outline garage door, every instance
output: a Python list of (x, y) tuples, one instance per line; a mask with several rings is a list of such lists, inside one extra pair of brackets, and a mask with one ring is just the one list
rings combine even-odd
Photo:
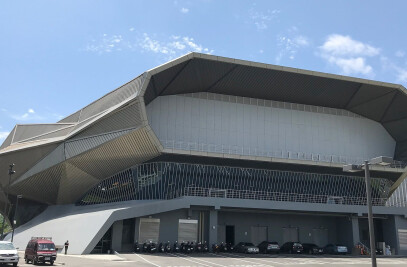
[(143, 243), (150, 240), (154, 242), (158, 242), (159, 238), (160, 219), (152, 218), (140, 218), (139, 231), (139, 243)]
[(299, 232), (298, 228), (288, 227), (287, 228), (283, 228), (283, 243), (290, 242), (298, 242), (299, 240)]
[(179, 243), (187, 241), (197, 242), (198, 232), (198, 220), (179, 219), (178, 232), (178, 241)]
[(317, 245), (318, 246), (322, 247), (328, 244), (328, 229), (313, 229), (312, 233), (312, 237), (313, 243)]
[(399, 244), (400, 250), (407, 250), (407, 229), (398, 229)]
[(251, 229), (251, 242), (255, 245), (257, 245), (263, 241), (267, 241), (268, 238), (267, 233), (267, 227), (259, 226), (252, 226)]

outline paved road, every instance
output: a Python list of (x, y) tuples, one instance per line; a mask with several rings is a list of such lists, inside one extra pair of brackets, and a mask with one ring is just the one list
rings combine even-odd
[[(309, 267), (330, 265), (337, 266), (345, 266), (366, 267), (371, 265), (369, 258), (339, 257), (316, 256), (262, 255), (251, 255), (223, 253), (217, 254), (210, 253), (200, 254), (175, 254), (171, 253), (161, 254), (121, 254), (121, 258), (113, 256), (69, 256), (59, 255), (56, 262), (56, 266), (70, 266), (74, 267), (78, 266), (87, 266), (91, 267), (96, 266), (114, 266), (126, 267), (130, 266), (145, 267), (151, 267), (155, 266), (160, 267), (265, 267), (302, 266)], [(378, 267), (390, 267), (407, 266), (407, 258), (378, 258)], [(19, 266), (34, 266), (31, 264), (25, 264), (21, 257)]]

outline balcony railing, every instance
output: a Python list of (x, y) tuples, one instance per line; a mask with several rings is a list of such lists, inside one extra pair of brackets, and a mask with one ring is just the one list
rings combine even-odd
[[(302, 152), (284, 151), (281, 150), (277, 151), (264, 151), (264, 149), (247, 147), (213, 144), (196, 143), (170, 140), (160, 140), (164, 148), (171, 149), (186, 150), (204, 152), (218, 153), (236, 155), (268, 157), (309, 161), (324, 162), (342, 164), (363, 164), (365, 159), (366, 158), (358, 158), (333, 155), (327, 155), (315, 153)], [(403, 169), (407, 166), (407, 162), (399, 161), (394, 161), (393, 164), (386, 167), (393, 168)]]
[[(366, 205), (367, 199), (363, 197), (330, 196), (326, 195), (297, 194), (293, 193), (270, 192), (264, 191), (237, 190), (227, 189), (192, 187), (187, 187), (182, 191), (174, 192), (168, 196), (169, 199), (176, 198), (183, 196), (206, 197), (210, 197), (234, 199), (266, 200), (269, 201), (293, 202), (308, 203), (329, 204), (338, 205)], [(387, 199), (383, 198), (372, 198), (372, 202), (373, 206), (386, 206)]]

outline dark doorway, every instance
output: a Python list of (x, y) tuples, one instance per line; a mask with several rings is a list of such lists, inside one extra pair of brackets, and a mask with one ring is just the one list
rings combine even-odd
[(229, 243), (233, 245), (235, 244), (235, 226), (233, 225), (226, 225), (226, 243)]

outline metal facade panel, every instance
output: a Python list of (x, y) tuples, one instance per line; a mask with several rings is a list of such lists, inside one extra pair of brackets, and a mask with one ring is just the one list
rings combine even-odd
[(73, 157), (98, 146), (104, 143), (114, 139), (125, 134), (129, 133), (133, 129), (128, 129), (124, 130), (118, 131), (87, 137), (85, 137), (78, 139), (70, 140), (66, 142), (65, 143), (65, 151), (66, 157), (67, 159)]
[(146, 128), (140, 128), (103, 145), (80, 155), (69, 160), (69, 162), (78, 168), (85, 171), (98, 179), (103, 179), (136, 164), (144, 162), (159, 155), (160, 153), (156, 144), (152, 143), (148, 134)]
[(32, 138), (25, 140), (25, 142), (30, 141), (41, 140), (48, 139), (52, 138), (65, 136), (67, 135), (73, 130), (74, 126), (75, 125), (72, 125), (59, 130), (55, 131), (45, 134)]
[(59, 186), (58, 195), (56, 202), (58, 204), (66, 204), (73, 203), (79, 199), (83, 194), (85, 192), (97, 184), (99, 180), (85, 172), (87, 170), (82, 170), (67, 162), (65, 162), (65, 174), (61, 177)]
[(16, 126), (15, 126), (11, 132), (9, 134), (0, 147), (0, 151), (1, 150), (6, 147), (10, 145), (15, 132)]
[(384, 123), (390, 121), (401, 119), (407, 117), (407, 95), (400, 92), (398, 92), (397, 96), (396, 96), (391, 105), (388, 109), (382, 121)]
[(392, 101), (394, 97), (397, 93), (396, 91), (394, 92), (388, 93), (378, 98), (365, 102), (353, 107), (349, 108), (349, 110), (355, 113), (359, 114), (363, 116), (371, 119), (375, 121), (380, 121), (386, 111), (388, 106)]
[(60, 180), (64, 174), (64, 163), (61, 163), (44, 171), (34, 175), (26, 179), (21, 182), (14, 185), (10, 188), (12, 194), (22, 194), (25, 198), (34, 200), (43, 203), (51, 204), (55, 204), (58, 196), (59, 186)]
[(359, 105), (373, 100), (380, 97), (384, 96), (393, 91), (395, 92), (399, 90), (393, 88), (377, 86), (378, 85), (365, 84), (361, 84), (360, 87), (350, 100), (348, 104), (347, 103), (347, 108), (350, 108), (355, 107)]
[(79, 117), (81, 113), (81, 110), (78, 111), (66, 117), (59, 121), (57, 122), (60, 123), (75, 123), (79, 121)]
[(14, 135), (13, 142), (17, 142), (21, 141), (44, 134), (49, 132), (58, 130), (66, 127), (70, 125), (64, 124), (41, 124), (33, 125), (35, 124), (31, 124), (29, 125), (17, 125), (15, 134)]
[(84, 108), (83, 109), (80, 116), (79, 121), (82, 121), (93, 116), (94, 115), (99, 113), (124, 101), (130, 98), (136, 97), (140, 91), (144, 78), (142, 74), (139, 77), (113, 91), (92, 103)]
[(136, 101), (124, 107), (117, 111), (108, 115), (99, 121), (90, 126), (83, 131), (73, 137), (74, 139), (79, 138), (115, 131), (138, 127), (142, 125), (143, 121), (141, 115), (141, 105), (139, 101)]
[(49, 144), (51, 145), (46, 145), (18, 151), (8, 153), (0, 156), (0, 170), (4, 170), (4, 175), (0, 176), (3, 178), (0, 181), (1, 185), (4, 186), (8, 184), (8, 175), (6, 175), (6, 171), (7, 171), (10, 163), (15, 163), (15, 168), (16, 173), (12, 177), (12, 183), (18, 179), (22, 175), (26, 172), (34, 165), (48, 154), (58, 146), (58, 144)]
[(51, 152), (39, 161), (13, 183), (17, 183), (29, 177), (45, 170), (64, 161), (65, 159), (65, 152), (64, 147), (65, 147), (64, 143), (62, 143)]

